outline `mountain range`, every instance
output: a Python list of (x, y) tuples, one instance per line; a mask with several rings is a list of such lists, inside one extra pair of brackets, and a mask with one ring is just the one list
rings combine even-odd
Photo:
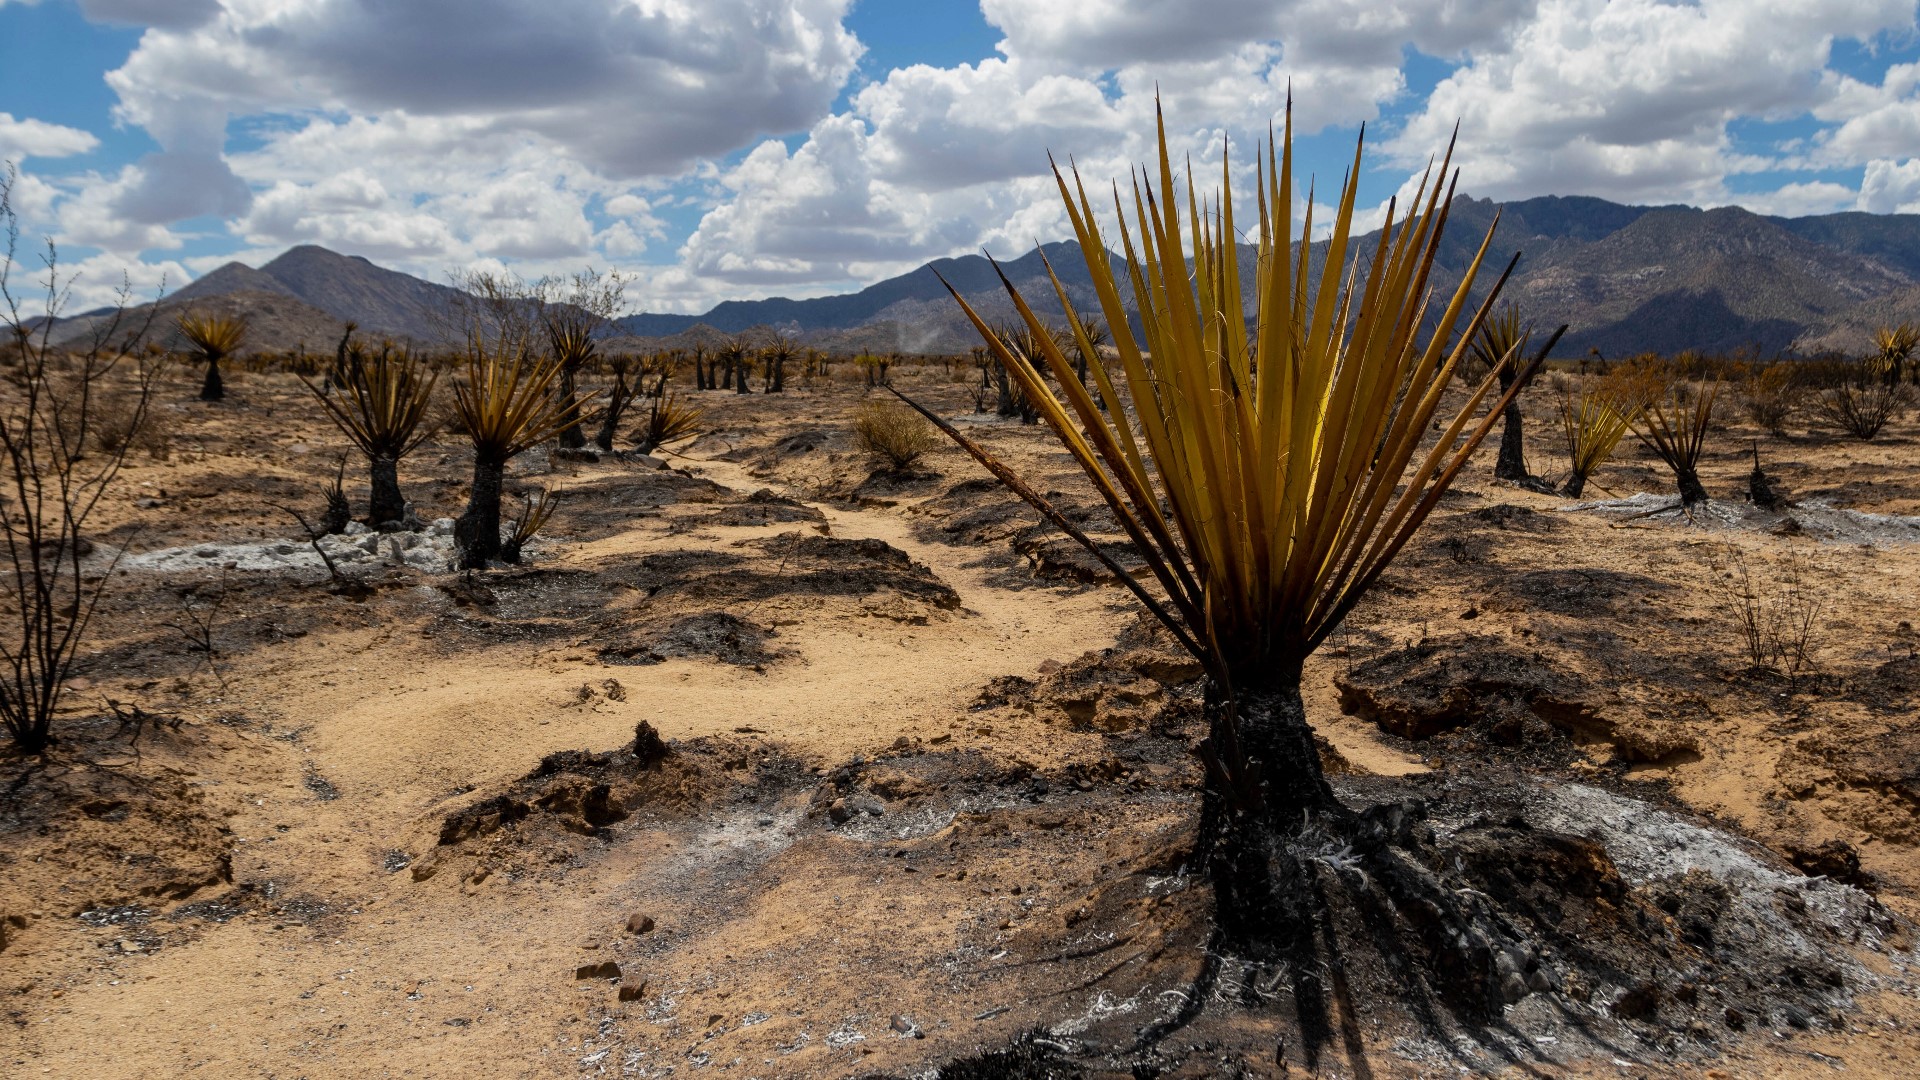
[[(1559, 355), (1756, 349), (1762, 354), (1865, 349), (1873, 327), (1899, 321), (1920, 321), (1920, 215), (1837, 214), (1796, 218), (1768, 217), (1735, 207), (1628, 206), (1588, 197), (1545, 197), (1500, 204), (1461, 195), (1455, 199), (1433, 279), (1438, 288), (1451, 289), (1497, 220), (1490, 261), (1523, 256), (1505, 292), (1536, 325), (1570, 324)], [(647, 348), (771, 328), (827, 349), (917, 352), (965, 351), (977, 339), (940, 280), (950, 283), (994, 321), (1013, 318), (993, 264), (979, 255), (939, 260), (851, 293), (816, 298), (727, 301), (700, 315), (641, 313), (619, 320), (631, 348)], [(433, 344), (454, 289), (310, 245), (294, 248), (258, 269), (230, 262), (164, 299), (165, 312), (192, 306), (250, 315), (253, 348), (329, 351), (349, 319), (365, 334)], [(1046, 244), (999, 267), (1043, 313), (1058, 311), (1046, 267), (1049, 262), (1081, 315), (1098, 314), (1085, 262), (1075, 243)], [(91, 322), (81, 316), (55, 334), (77, 335)], [(1242, 262), (1251, 280), (1252, 248), (1242, 248)], [(1372, 233), (1357, 238), (1353, 251), (1368, 251)], [(1482, 275), (1482, 289), (1497, 276), (1497, 266)]]

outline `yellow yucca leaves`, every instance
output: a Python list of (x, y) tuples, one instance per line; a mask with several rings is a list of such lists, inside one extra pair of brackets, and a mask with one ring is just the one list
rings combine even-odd
[(562, 429), (579, 418), (580, 404), (557, 393), (555, 383), (562, 367), (559, 356), (540, 356), (505, 334), (488, 346), (477, 341), (469, 347), (464, 378), (455, 382), (455, 407), (482, 460), (501, 463), (555, 436)]
[(400, 459), (432, 433), (423, 423), (438, 376), (416, 354), (387, 342), (375, 354), (350, 356), (341, 381), (341, 399), (327, 395), (303, 376), (300, 380), (312, 390), (336, 425), (369, 458)]
[(189, 312), (176, 319), (176, 325), (181, 335), (210, 362), (216, 362), (234, 353), (243, 343), (248, 326), (245, 319), (232, 316), (215, 316)]
[[(1140, 551), (1215, 677), (1238, 681), (1297, 680), (1299, 663), (1326, 637), (1404, 545), (1489, 429), (1498, 406), (1476, 425), (1472, 418), (1496, 383), (1491, 373), (1450, 413), (1440, 413), (1442, 396), (1483, 323), (1498, 286), (1470, 313), (1469, 295), (1493, 237), (1490, 230), (1459, 285), (1435, 312), (1429, 282), (1452, 194), (1447, 160), (1423, 179), (1404, 221), (1392, 205), (1378, 242), (1366, 252), (1351, 250), (1360, 149), (1341, 195), (1326, 253), (1316, 266), (1310, 254), (1311, 214), (1295, 233), (1290, 110), (1285, 134), (1258, 165), (1254, 222), (1259, 257), (1253, 281), (1243, 281), (1235, 244), (1241, 233), (1223, 154), (1220, 193), (1204, 204), (1196, 198), (1190, 170), (1181, 207), (1161, 119), (1157, 181), (1136, 175), (1130, 207), (1113, 191), (1133, 313), (1125, 303), (1092, 202), (1076, 171), (1053, 171), (1095, 287), (1118, 363), (1092, 363), (1093, 388), (1082, 388), (1067, 352), (1009, 282), (1007, 286), (1033, 350), (1012, 347), (954, 292), (970, 320), (1078, 461)], [(1054, 283), (1076, 355), (1098, 355), (1057, 276)], [(1251, 329), (1241, 312), (1248, 285), (1258, 314)], [(1438, 417), (1442, 431), (1422, 447)]]
[(1560, 415), (1570, 463), (1570, 474), (1561, 491), (1566, 497), (1577, 498), (1582, 495), (1587, 479), (1612, 453), (1636, 420), (1647, 396), (1643, 379), (1636, 378), (1633, 371), (1622, 369), (1594, 382), (1584, 381), (1577, 396), (1570, 390), (1564, 393), (1560, 405)]

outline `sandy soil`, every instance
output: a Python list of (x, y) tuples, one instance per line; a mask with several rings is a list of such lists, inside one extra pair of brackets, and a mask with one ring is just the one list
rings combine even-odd
[[(347, 568), (368, 590), (335, 590), (313, 560), (245, 561), (230, 546), (288, 541), (281, 501), (311, 508), (345, 446), (290, 377), (238, 374), (223, 405), (194, 403), (184, 375), (162, 390), (171, 456), (133, 461), (96, 534), (101, 561), (125, 548), (51, 760), (0, 760), (0, 1060), (17, 1076), (909, 1076), (1045, 1029), (1055, 1041), (1166, 1016), (1205, 964), (1206, 889), (1179, 869), (1197, 809), (1195, 670), (1143, 628), (1127, 595), (954, 451), (941, 449), (907, 475), (879, 471), (852, 448), (848, 417), (865, 390), (836, 381), (778, 396), (703, 394), (712, 430), (669, 462), (520, 460), (509, 485), (564, 498), (530, 564), (472, 579), (376, 551)], [(1768, 873), (1814, 872), (1867, 888), (1898, 918), (1920, 917), (1920, 789), (1914, 788), (1920, 550), (1895, 527), (1837, 535), (1735, 512), (1697, 521), (1587, 507), (1488, 480), (1488, 455), (1309, 671), (1308, 709), (1356, 791), (1444, 781), (1473, 761), (1567, 791), (1606, 790), (1748, 838)], [(1420, 1042), (1390, 1010), (1359, 1016), (1324, 1075), (1553, 1074), (1787, 1076), (1818, 1062), (1864, 1075), (1911, 1076), (1920, 1045), (1902, 928), (1859, 961), (1884, 979), (1836, 1014), (1703, 1029), (1622, 1026), (1608, 1053), (1508, 1055)], [(1780, 441), (1730, 424), (1704, 474), (1714, 496), (1738, 504), (1755, 439), (1774, 478), (1820, 514), (1920, 515), (1920, 430), (1911, 420), (1865, 446), (1815, 432)], [(1728, 610), (1725, 572), (1738, 558), (1766, 601), (1810, 594), (1822, 601), (1805, 671), (1791, 679), (1750, 669)], [(972, 417), (967, 424), (1100, 534), (1101, 511), (1039, 430)], [(1175, 1075), (1281, 1075), (1238, 1048), (1289, 1037), (1272, 1012), (1246, 1010), (1230, 1033), (1198, 1027)], [(444, 435), (401, 466), (423, 519), (459, 512), (468, 458)], [(1588, 489), (1597, 498), (1666, 490), (1654, 461), (1629, 445)], [(897, 376), (907, 391), (962, 413), (966, 394), (934, 365)], [(673, 745), (663, 762), (625, 752), (643, 722)], [(1555, 466), (1536, 417), (1533, 466)], [(218, 544), (204, 559), (135, 556)]]

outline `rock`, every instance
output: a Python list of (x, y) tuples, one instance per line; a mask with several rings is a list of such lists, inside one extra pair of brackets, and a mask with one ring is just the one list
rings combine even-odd
[(639, 1000), (643, 997), (648, 985), (645, 979), (634, 976), (626, 976), (619, 984), (617, 996), (619, 1001), (626, 1002)]
[(369, 534), (375, 532), (370, 527), (359, 521), (349, 521), (345, 526), (342, 531), (345, 535), (354, 536)]
[(637, 934), (643, 934), (651, 932), (655, 927), (655, 921), (650, 915), (643, 913), (633, 913), (626, 921), (626, 929), (628, 933)]
[(576, 969), (575, 980), (610, 979), (620, 978), (622, 974), (621, 969), (617, 962), (609, 960), (581, 966)]
[(903, 1037), (924, 1038), (924, 1033), (917, 1023), (902, 1014), (894, 1014), (891, 1018), (889, 1026), (890, 1030)]
[(633, 454), (628, 458), (632, 463), (645, 467), (660, 470), (666, 469), (669, 465), (664, 459), (646, 454)]
[(844, 798), (836, 798), (829, 805), (827, 811), (829, 818), (836, 824), (843, 824), (853, 816), (853, 811), (848, 805)]
[(165, 500), (149, 497), (136, 500), (134, 505), (139, 509), (156, 509), (166, 506)]

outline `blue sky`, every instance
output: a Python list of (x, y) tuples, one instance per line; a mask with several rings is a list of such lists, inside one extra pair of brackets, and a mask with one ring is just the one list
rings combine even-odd
[(56, 238), (89, 303), (125, 272), (141, 287), (181, 282), (235, 258), (258, 265), (296, 243), (317, 243), (428, 277), (480, 266), (534, 275), (613, 265), (635, 276), (634, 301), (650, 310), (700, 311), (721, 299), (843, 291), (943, 256), (986, 248), (1006, 255), (1065, 231), (1044, 162), (1051, 149), (1103, 181), (1146, 155), (1157, 87), (1180, 150), (1214, 161), (1223, 138), (1243, 161), (1294, 88), (1300, 165), (1319, 174), (1323, 199), (1343, 173), (1361, 123), (1369, 127), (1360, 203), (1375, 210), (1461, 124), (1462, 191), (1499, 198), (1581, 193), (1638, 203), (1739, 204), (1767, 213), (1920, 212), (1920, 48), (1914, 0), (1485, 0), (1468, 6), (1394, 0), (709, 0), (688, 11), (647, 0), (411, 0), (402, 6), (319, 0), (234, 5), (221, 0), (0, 0), (0, 153), (23, 170), (13, 198), (30, 234)]

